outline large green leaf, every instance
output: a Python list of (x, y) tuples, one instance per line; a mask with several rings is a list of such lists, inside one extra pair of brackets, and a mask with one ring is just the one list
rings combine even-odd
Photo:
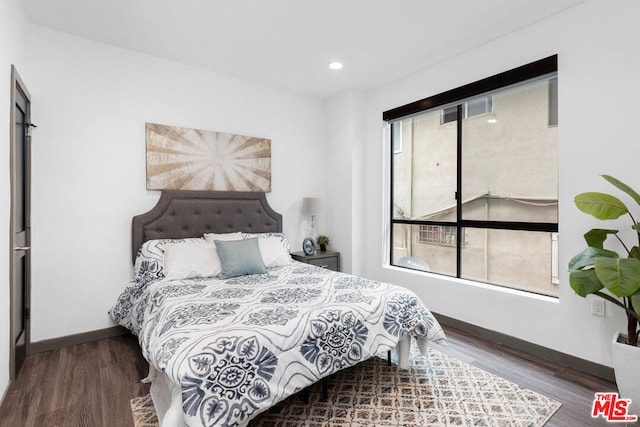
[(625, 204), (616, 197), (604, 193), (594, 192), (588, 192), (577, 195), (574, 200), (577, 207), (582, 211), (593, 216), (598, 219), (603, 220), (610, 220), (615, 219), (629, 212)]
[(630, 196), (640, 205), (640, 195), (634, 190), (632, 188), (613, 177), (608, 175), (602, 175), (603, 178), (612, 184), (616, 187)]
[(623, 297), (632, 295), (640, 290), (640, 260), (633, 258), (607, 258), (601, 257), (596, 259), (594, 264), (596, 274), (601, 283), (611, 292), (618, 297)]
[(578, 270), (570, 272), (569, 277), (569, 283), (574, 292), (580, 296), (585, 297), (589, 294), (591, 294), (603, 288), (603, 284), (599, 280), (594, 270)]
[(616, 252), (598, 248), (588, 247), (583, 251), (572, 258), (568, 266), (570, 272), (583, 269), (594, 265), (596, 259), (603, 257), (608, 258), (618, 258), (619, 256)]
[(603, 244), (609, 234), (616, 234), (619, 230), (599, 229), (593, 229), (588, 232), (584, 234), (585, 241), (586, 241), (588, 246), (603, 249)]
[(633, 294), (635, 295), (630, 296), (633, 307), (635, 312), (638, 317), (639, 320), (640, 318), (640, 293)]

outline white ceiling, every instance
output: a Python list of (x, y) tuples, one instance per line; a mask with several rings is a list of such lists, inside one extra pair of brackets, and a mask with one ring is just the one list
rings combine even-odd
[[(22, 0), (25, 13), (31, 22), (112, 45), (157, 56), (317, 97), (326, 98), (351, 88), (368, 89), (387, 83), (553, 15), (587, 0), (264, 0), (263, 0)], [(339, 71), (329, 70), (328, 63), (335, 60), (343, 61), (345, 67)]]

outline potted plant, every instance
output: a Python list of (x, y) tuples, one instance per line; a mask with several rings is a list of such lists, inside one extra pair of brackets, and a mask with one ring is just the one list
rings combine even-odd
[[(587, 232), (584, 237), (588, 247), (570, 260), (569, 267), (569, 280), (571, 288), (580, 296), (595, 295), (608, 301), (625, 312), (627, 321), (626, 335), (617, 334), (613, 341), (613, 361), (616, 380), (621, 396), (627, 398), (631, 398), (635, 407), (640, 409), (640, 347), (638, 347), (638, 321), (640, 314), (640, 225), (625, 204), (619, 199), (609, 194), (596, 192), (588, 192), (577, 195), (574, 200), (578, 209), (600, 220), (614, 220), (624, 215), (629, 215), (637, 245), (630, 245), (624, 242), (618, 230), (599, 228), (595, 228)], [(614, 177), (603, 175), (604, 179), (629, 196), (640, 206), (640, 194)], [(611, 235), (618, 243), (619, 252), (604, 248), (604, 243)]]
[(330, 241), (329, 237), (325, 235), (319, 235), (317, 239), (317, 243), (321, 249), (319, 250), (323, 252), (327, 250), (326, 249)]

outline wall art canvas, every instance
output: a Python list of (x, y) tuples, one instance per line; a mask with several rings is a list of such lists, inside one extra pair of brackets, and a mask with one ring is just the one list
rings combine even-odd
[(202, 130), (176, 127), (150, 123), (146, 123), (146, 155), (147, 189), (239, 191), (271, 192), (271, 143), (269, 139)]

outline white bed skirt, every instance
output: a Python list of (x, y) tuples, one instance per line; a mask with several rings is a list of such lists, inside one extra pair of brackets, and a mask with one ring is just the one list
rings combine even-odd
[(150, 394), (152, 399), (157, 416), (159, 427), (185, 427), (182, 409), (182, 400), (180, 387), (172, 383), (167, 375), (163, 372), (159, 371), (150, 365), (148, 377), (143, 380), (143, 382), (151, 382)]
[[(152, 398), (158, 419), (159, 427), (185, 427), (182, 409), (182, 399), (181, 390), (179, 386), (171, 382), (166, 374), (150, 366), (149, 375), (142, 382), (151, 382), (150, 394)], [(398, 362), (398, 366), (402, 369), (408, 369), (410, 356), (411, 339), (411, 335), (403, 335), (400, 339), (395, 348), (391, 350)], [(420, 337), (415, 340), (422, 355), (428, 355), (427, 351), (428, 339)]]

